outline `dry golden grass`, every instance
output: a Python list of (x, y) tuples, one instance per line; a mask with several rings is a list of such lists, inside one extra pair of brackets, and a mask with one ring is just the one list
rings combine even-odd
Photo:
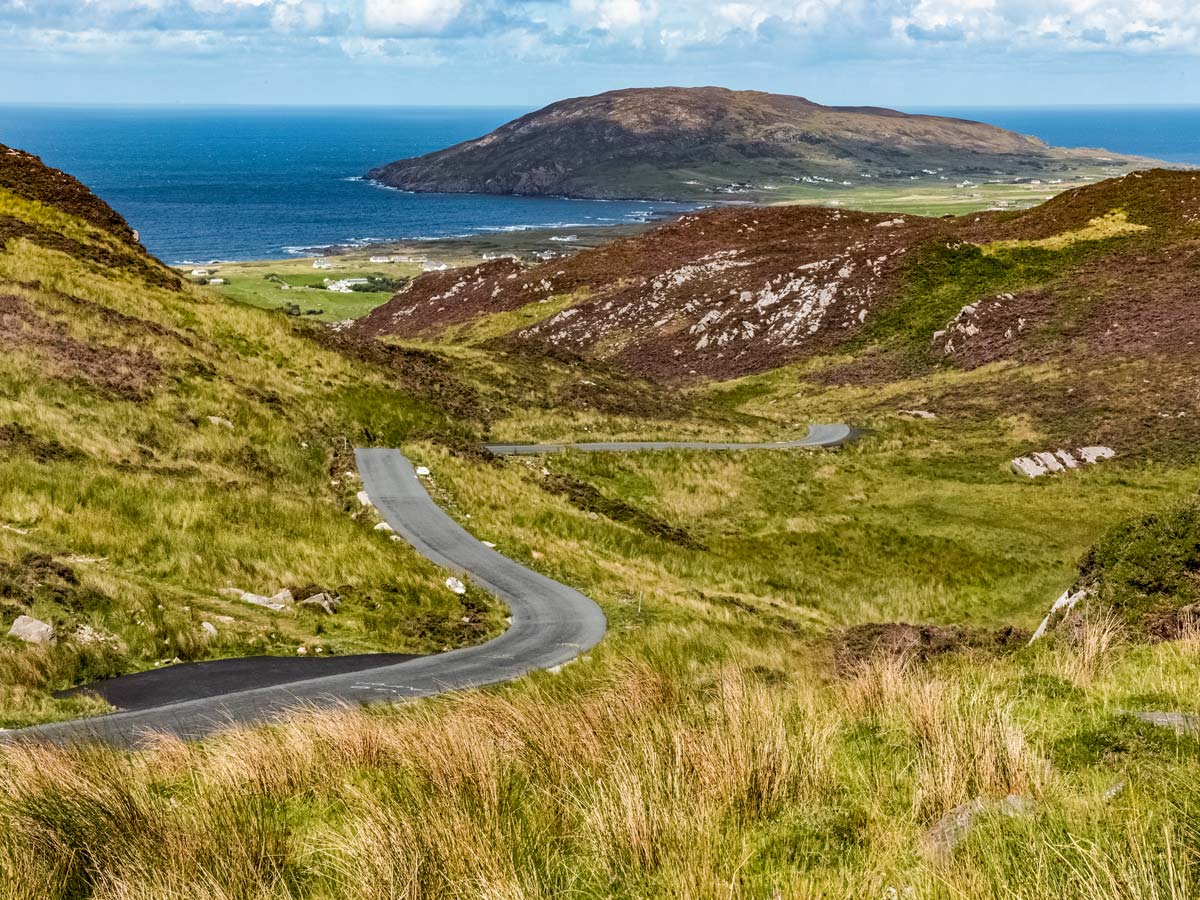
[(1149, 226), (1129, 222), (1127, 211), (1118, 209), (1101, 216), (1095, 217), (1083, 228), (1062, 233), (1038, 240), (1019, 240), (997, 241), (984, 245), (982, 249), (985, 255), (994, 255), (1000, 252), (1022, 249), (1062, 250), (1079, 243), (1104, 240), (1149, 230)]
[(1115, 611), (1105, 608), (1096, 608), (1094, 604), (1085, 604), (1082, 621), (1071, 637), (1069, 652), (1062, 657), (1062, 671), (1065, 678), (1082, 687), (1090, 683), (1108, 667), (1112, 665), (1114, 658), (1125, 638), (1125, 628), (1122, 619)]

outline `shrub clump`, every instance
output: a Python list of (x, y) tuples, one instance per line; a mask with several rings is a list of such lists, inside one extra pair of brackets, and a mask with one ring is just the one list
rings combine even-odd
[(1193, 619), (1200, 621), (1200, 495), (1170, 508), (1123, 522), (1110, 530), (1087, 554), (1080, 565), (1080, 587), (1088, 588), (1097, 602), (1114, 610), (1130, 625), (1161, 638), (1175, 637)]

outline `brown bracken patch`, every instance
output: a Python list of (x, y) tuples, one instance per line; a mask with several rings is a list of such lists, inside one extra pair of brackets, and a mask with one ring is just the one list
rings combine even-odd
[(21, 452), (29, 455), (39, 462), (51, 462), (83, 458), (83, 454), (75, 448), (68, 448), (55, 440), (38, 437), (19, 424), (15, 423), (0, 424), (0, 451), (7, 453)]
[(841, 672), (849, 672), (866, 662), (880, 658), (895, 658), (922, 661), (950, 653), (972, 650), (988, 653), (999, 653), (1017, 649), (1029, 642), (1029, 633), (1012, 626), (991, 630), (956, 625), (942, 626), (924, 624), (918, 625), (902, 623), (869, 623), (848, 628), (837, 635), (834, 651), (835, 667)]
[(122, 399), (138, 401), (146, 398), (162, 372), (158, 362), (147, 354), (121, 347), (84, 343), (73, 337), (64, 325), (41, 318), (21, 297), (0, 294), (0, 344), (7, 350), (22, 350), (34, 353), (50, 363), (59, 377), (78, 380)]

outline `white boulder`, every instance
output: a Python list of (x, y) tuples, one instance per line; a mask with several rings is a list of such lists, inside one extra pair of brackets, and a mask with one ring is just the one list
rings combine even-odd
[(1032, 479), (1047, 474), (1047, 470), (1042, 464), (1032, 457), (1019, 457), (1012, 460), (1012, 466), (1015, 472), (1026, 476)]
[(331, 615), (336, 613), (340, 607), (340, 599), (322, 592), (307, 598), (298, 602), (298, 606), (302, 608), (318, 611)]
[(1038, 462), (1050, 473), (1058, 473), (1064, 471), (1064, 467), (1052, 452), (1038, 452), (1033, 454), (1034, 459)]
[(1113, 449), (1105, 446), (1088, 446), (1079, 448), (1077, 452), (1082, 460), (1086, 463), (1093, 464), (1102, 460), (1106, 460), (1115, 457), (1116, 453)]
[(466, 594), (466, 586), (460, 579), (453, 577), (446, 578), (446, 587), (456, 594), (461, 595)]
[(234, 426), (231, 420), (217, 416), (206, 416), (207, 420), (210, 424), (232, 430)]
[(272, 597), (267, 597), (247, 592), (242, 592), (240, 599), (247, 603), (276, 611), (285, 611), (289, 609), (290, 603), (285, 603)]
[(1063, 466), (1069, 469), (1075, 469), (1079, 467), (1079, 463), (1071, 453), (1061, 449), (1056, 451), (1054, 455)]
[(1034, 452), (1029, 455), (1012, 459), (1011, 464), (1014, 471), (1030, 478), (1036, 478), (1049, 474), (1057, 474), (1080, 468), (1080, 463), (1091, 465), (1100, 461), (1113, 458), (1116, 454), (1111, 448), (1102, 446), (1079, 447), (1074, 453), (1064, 449)]
[(218, 637), (218, 630), (211, 622), (203, 621), (200, 626), (202, 632), (210, 639), (214, 639)]
[(1084, 589), (1073, 593), (1069, 590), (1065, 591), (1054, 603), (1049, 611), (1032, 636), (1029, 643), (1031, 644), (1040, 638), (1046, 633), (1057, 614), (1061, 612), (1064, 616), (1071, 611), (1078, 602), (1086, 596), (1088, 592)]
[(53, 646), (58, 642), (53, 626), (49, 624), (25, 615), (17, 617), (7, 635), (27, 643), (42, 646)]
[(429, 468), (425, 466), (417, 466), (415, 471), (418, 476), (429, 476), (431, 473)]
[(360, 504), (365, 507), (373, 507), (374, 504), (371, 501), (367, 492), (365, 490), (357, 492), (357, 498)]

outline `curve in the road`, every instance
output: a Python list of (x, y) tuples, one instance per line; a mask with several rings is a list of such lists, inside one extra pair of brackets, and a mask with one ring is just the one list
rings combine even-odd
[[(606, 631), (605, 615), (593, 601), (578, 592), (521, 565), (481, 543), (450, 518), (424, 490), (410, 461), (397, 449), (359, 449), (355, 453), (367, 495), (390, 526), (427, 559), (470, 580), (507, 603), (513, 622), (502, 635), (482, 645), (388, 664), (129, 710), (92, 718), (38, 726), (2, 735), (6, 739), (60, 742), (102, 741), (120, 746), (138, 745), (147, 735), (165, 733), (188, 739), (200, 738), (232, 725), (270, 721), (302, 707), (328, 707), (366, 702), (404, 700), (512, 680), (533, 670), (553, 668), (569, 661), (598, 643)], [(587, 452), (659, 450), (740, 450), (838, 446), (854, 436), (847, 425), (813, 426), (804, 440), (750, 444), (695, 442), (605, 442), (589, 444), (495, 445), (488, 448), (496, 454), (538, 454), (573, 449)]]
[(537, 455), (573, 450), (583, 452), (629, 452), (675, 450), (729, 451), (834, 447), (845, 443), (853, 438), (854, 430), (849, 426), (841, 424), (812, 425), (803, 439), (783, 441), (750, 443), (690, 441), (664, 441), (516, 444), (495, 443), (484, 446), (495, 455)]
[(607, 630), (604, 614), (594, 602), (577, 591), (512, 561), (474, 538), (437, 506), (422, 486), (410, 462), (399, 450), (369, 449), (355, 452), (366, 492), (384, 519), (422, 555), (494, 594), (509, 606), (513, 622), (501, 636), (481, 645), (364, 670), (336, 674), (145, 709), (46, 725), (8, 734), (9, 738), (62, 742), (99, 741), (128, 746), (138, 744), (149, 733), (168, 733), (187, 739), (199, 738), (231, 725), (268, 721), (303, 706), (321, 707), (385, 700), (403, 700), (512, 680), (533, 670), (551, 668), (568, 662), (597, 643)]

